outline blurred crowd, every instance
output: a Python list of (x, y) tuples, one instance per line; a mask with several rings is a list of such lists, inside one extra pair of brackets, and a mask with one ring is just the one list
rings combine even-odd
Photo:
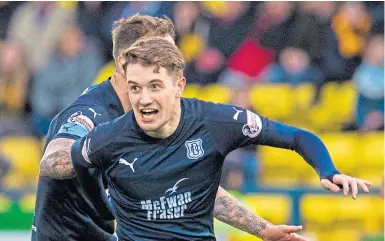
[(311, 83), (318, 90), (312, 103), (316, 104), (325, 83), (353, 81), (357, 87), (356, 119), (345, 129), (378, 130), (384, 129), (384, 2), (167, 2), (152, 2), (0, 2), (0, 137), (8, 135), (33, 135), (40, 139), (46, 134), (50, 121), (55, 115), (78, 97), (86, 87), (92, 84), (103, 66), (111, 65), (112, 51), (111, 28), (115, 20), (138, 13), (156, 16), (168, 16), (175, 24), (177, 36), (176, 41), (186, 60), (185, 75), (188, 83), (205, 84), (220, 83), (232, 89), (231, 103), (252, 109), (247, 93), (251, 86), (261, 83), (286, 83), (294, 86), (304, 83)]

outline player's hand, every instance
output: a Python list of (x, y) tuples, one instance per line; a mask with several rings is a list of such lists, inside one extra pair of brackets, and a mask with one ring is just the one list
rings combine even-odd
[(265, 229), (261, 235), (261, 239), (264, 241), (307, 241), (309, 240), (303, 237), (302, 237), (295, 233), (302, 230), (302, 226), (298, 226), (280, 225), (275, 225), (269, 224), (266, 229)]
[(328, 179), (321, 179), (321, 185), (324, 189), (329, 190), (333, 192), (340, 192), (341, 188), (339, 187), (342, 187), (344, 196), (345, 195), (346, 197), (349, 193), (350, 187), (352, 191), (352, 195), (353, 199), (356, 199), (358, 192), (358, 187), (360, 187), (364, 192), (368, 193), (369, 189), (372, 185), (372, 183), (368, 181), (361, 179), (356, 178), (343, 174), (337, 174), (333, 176), (332, 181)]

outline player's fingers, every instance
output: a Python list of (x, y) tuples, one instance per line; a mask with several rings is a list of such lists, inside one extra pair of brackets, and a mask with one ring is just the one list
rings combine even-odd
[(287, 240), (290, 241), (294, 239), (295, 235), (296, 234), (293, 233), (289, 234), (289, 235)]
[(293, 237), (293, 235), (291, 232), (290, 234), (286, 234), (283, 238), (280, 239), (280, 241), (291, 241)]
[(297, 234), (293, 234), (293, 236), (291, 240), (292, 241), (308, 241), (308, 239), (301, 236)]
[(371, 187), (372, 185), (373, 184), (369, 181), (360, 179), (362, 181), (363, 181), (366, 186)]
[(350, 181), (350, 185), (352, 189), (352, 195), (353, 199), (356, 199), (358, 193), (357, 180), (354, 178), (353, 177)]
[(307, 241), (307, 240), (295, 233), (291, 233), (293, 234), (289, 234), (291, 235), (287, 237), (290, 238), (287, 240), (292, 241)]
[(369, 191), (369, 189), (364, 182), (364, 181), (359, 179), (357, 182), (358, 186), (365, 192), (368, 193)]
[(322, 179), (321, 181), (321, 185), (324, 189), (329, 190), (333, 192), (339, 192), (340, 190), (340, 188), (338, 186), (331, 182), (327, 179)]
[(283, 227), (283, 231), (286, 233), (292, 233), (301, 231), (303, 228), (302, 226), (298, 226), (284, 225)]
[(343, 192), (345, 196), (347, 196), (349, 192), (349, 182), (348, 177), (344, 178), (343, 178), (342, 182), (343, 188)]

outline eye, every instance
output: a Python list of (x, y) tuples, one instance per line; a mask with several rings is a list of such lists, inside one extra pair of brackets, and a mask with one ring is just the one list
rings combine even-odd
[(152, 89), (157, 90), (161, 88), (162, 87), (158, 84), (152, 84), (151, 87)]
[(130, 87), (130, 90), (135, 92), (136, 91), (140, 90), (139, 89), (139, 87), (135, 85), (134, 85)]

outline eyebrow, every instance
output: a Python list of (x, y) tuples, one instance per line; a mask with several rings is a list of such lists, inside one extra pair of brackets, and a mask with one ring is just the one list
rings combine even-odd
[[(160, 82), (164, 82), (162, 80), (158, 79), (154, 79), (149, 82), (149, 83)], [(138, 85), (138, 83), (132, 80), (128, 80), (127, 83), (130, 84)]]
[(150, 83), (159, 82), (164, 82), (162, 80), (158, 79), (154, 79), (150, 81)]

